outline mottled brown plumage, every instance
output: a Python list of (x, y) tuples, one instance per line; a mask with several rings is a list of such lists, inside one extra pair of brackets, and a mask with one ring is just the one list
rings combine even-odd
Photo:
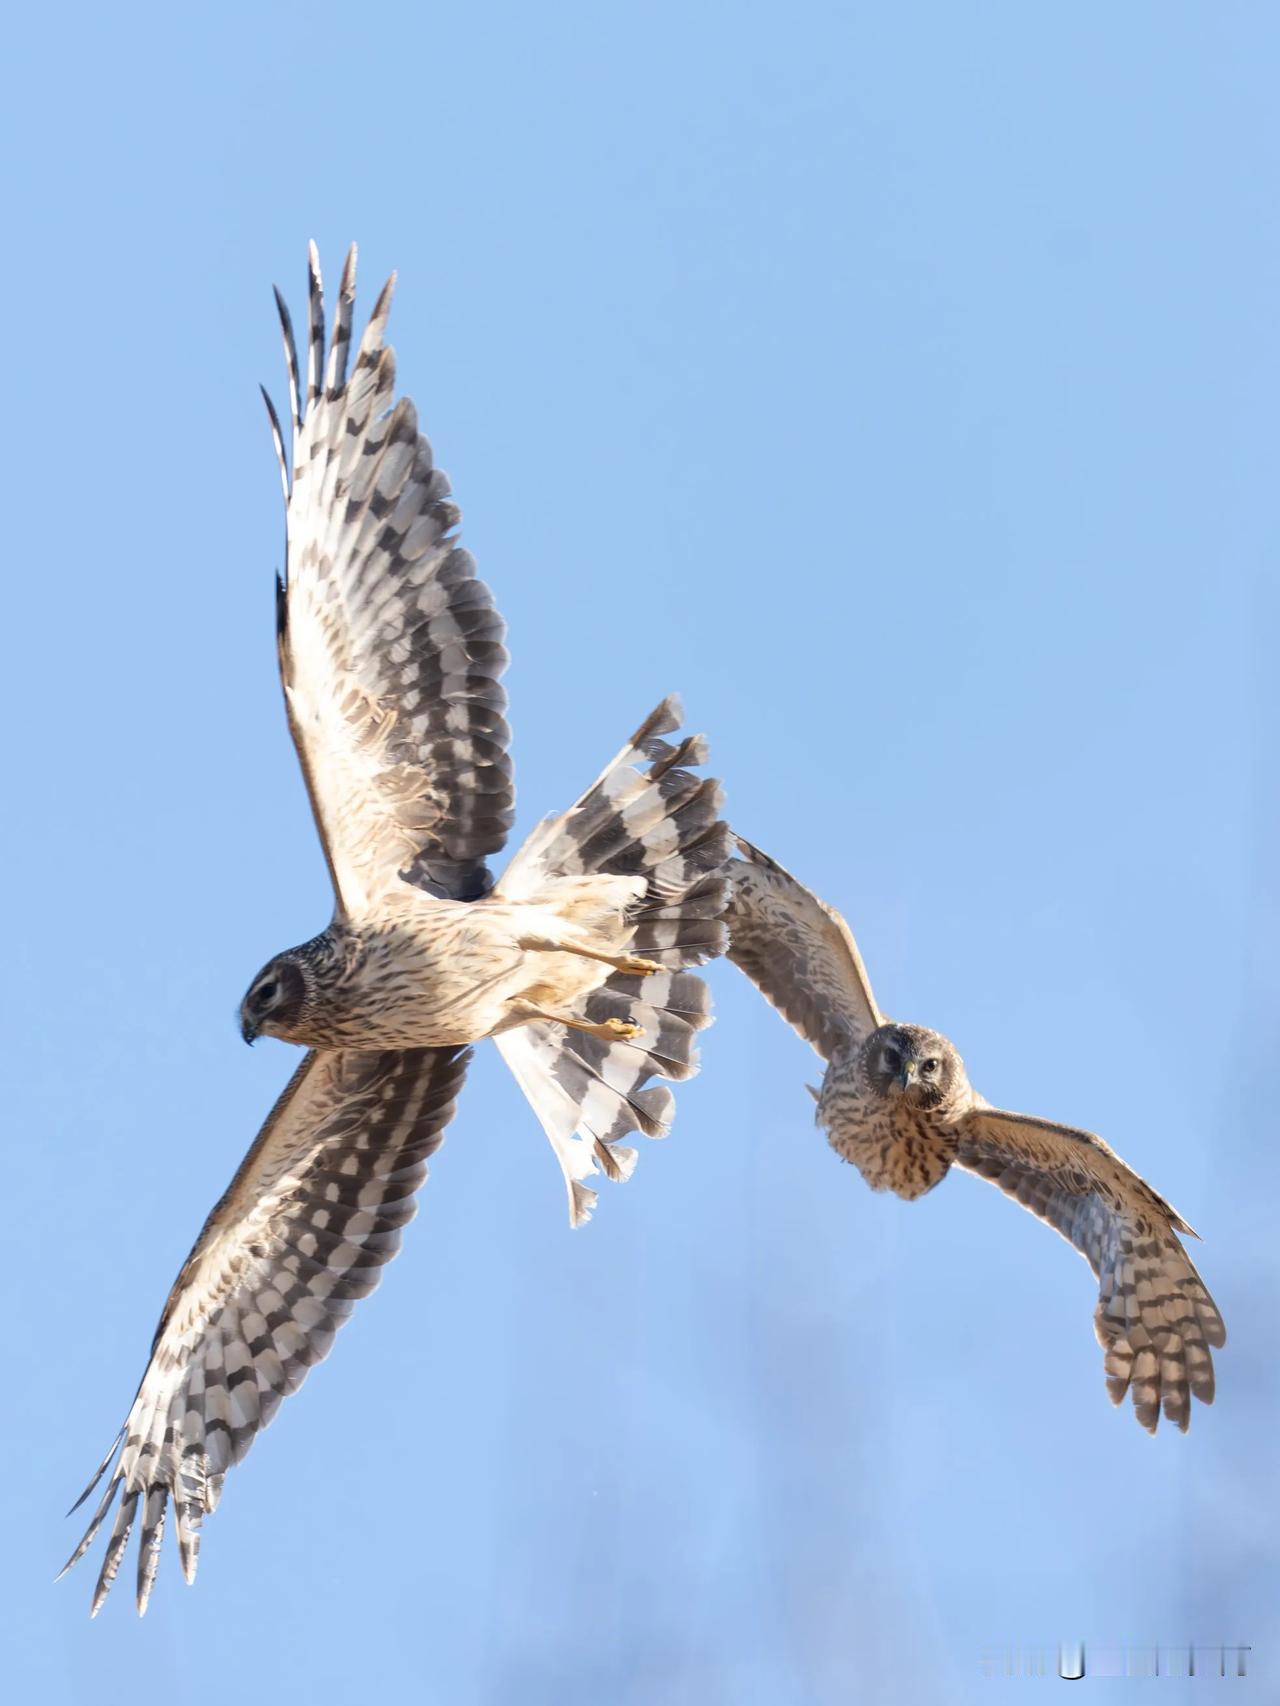
[(1082, 1130), (995, 1108), (973, 1090), (961, 1057), (946, 1037), (922, 1027), (888, 1022), (879, 1012), (852, 934), (842, 918), (776, 863), (739, 837), (740, 859), (730, 862), (729, 955), (828, 1063), (816, 1112), (834, 1150), (857, 1167), (869, 1186), (913, 1200), (939, 1184), (953, 1164), (985, 1178), (1057, 1230), (1089, 1263), (1100, 1284), (1095, 1320), (1110, 1396), (1118, 1404), (1128, 1391), (1140, 1424), (1154, 1432), (1161, 1412), (1184, 1431), (1189, 1424), (1191, 1396), (1211, 1402), (1215, 1383), (1210, 1347), (1226, 1343), (1223, 1321), (1176, 1234), (1194, 1234), (1183, 1218), (1099, 1138)]

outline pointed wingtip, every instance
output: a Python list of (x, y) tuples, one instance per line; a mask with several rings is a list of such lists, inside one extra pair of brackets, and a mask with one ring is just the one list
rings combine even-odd
[(397, 273), (393, 270), (384, 284), (375, 304), (371, 317), (371, 321), (376, 322), (387, 317), (397, 282)]
[[(122, 1427), (113, 1440), (92, 1478), (65, 1514), (69, 1517), (82, 1506), (97, 1487), (111, 1462), (124, 1437), (126, 1428)], [(71, 1562), (75, 1561), (74, 1555)]]
[(272, 398), (264, 383), (260, 382), (258, 387), (266, 409), (275, 440), (282, 446), (282, 433), (279, 418)]
[[(276, 455), (284, 501), (287, 511), (290, 498), (289, 472), (280, 421), (273, 401), (265, 386), (259, 383), (259, 388), (268, 414), (269, 426)], [(291, 395), (294, 390), (291, 379)]]
[(289, 383), (291, 418), (295, 435), (301, 428), (301, 397), (296, 342), (289, 309), (283, 295), (278, 286), (272, 286), (280, 323)]

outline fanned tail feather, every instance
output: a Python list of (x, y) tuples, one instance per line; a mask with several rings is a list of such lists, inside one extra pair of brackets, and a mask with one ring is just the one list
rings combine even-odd
[(647, 977), (617, 969), (567, 1010), (592, 1025), (615, 1021), (640, 1028), (632, 1040), (608, 1040), (552, 1022), (537, 1022), (500, 1034), (495, 1041), (538, 1115), (564, 1170), (572, 1225), (588, 1220), (597, 1199), (587, 1180), (599, 1171), (614, 1180), (628, 1178), (636, 1163), (636, 1151), (621, 1141), (636, 1131), (651, 1138), (666, 1135), (675, 1101), (669, 1088), (651, 1079), (681, 1081), (697, 1072), (696, 1034), (710, 1022), (710, 1000), (705, 984), (687, 969), (725, 951), (727, 882), (721, 871), (729, 851), (729, 831), (720, 819), (720, 784), (693, 773), (708, 755), (701, 735), (669, 743), (661, 737), (679, 726), (680, 704), (672, 697), (661, 703), (571, 810), (538, 826), (498, 885), (506, 895), (532, 894), (554, 878), (601, 875), (641, 878), (646, 886), (629, 907), (627, 951), (662, 968)]

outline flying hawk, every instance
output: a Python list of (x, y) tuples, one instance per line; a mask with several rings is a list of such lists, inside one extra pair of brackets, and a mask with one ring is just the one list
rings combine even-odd
[(1099, 1138), (1086, 1131), (994, 1107), (971, 1088), (961, 1056), (944, 1036), (921, 1027), (887, 1021), (880, 1012), (853, 936), (844, 918), (758, 849), (738, 837), (739, 859), (730, 861), (729, 956), (828, 1064), (817, 1102), (817, 1118), (837, 1153), (857, 1167), (870, 1187), (913, 1200), (938, 1185), (953, 1164), (981, 1176), (1054, 1228), (1085, 1257), (1100, 1282), (1095, 1320), (1110, 1396), (1117, 1405), (1130, 1391), (1138, 1421), (1154, 1433), (1160, 1413), (1186, 1431), (1192, 1394), (1208, 1404), (1215, 1394), (1210, 1347), (1226, 1343), (1222, 1319), (1177, 1235), (1193, 1228)]
[(707, 755), (701, 737), (664, 741), (680, 720), (675, 700), (663, 702), (570, 810), (542, 821), (494, 885), (485, 860), (502, 846), (513, 818), (501, 618), (455, 532), (459, 516), (408, 398), (394, 399), (394, 353), (383, 340), (394, 279), (381, 292), (349, 373), (356, 249), (347, 254), (327, 348), (320, 268), (311, 245), (305, 366), (278, 291), (290, 392), (291, 454), (267, 396), (287, 509), (287, 573), (277, 586), (279, 659), (286, 709), (336, 895), (333, 921), (309, 942), (276, 955), (252, 981), (240, 1010), (246, 1041), (267, 1033), (310, 1049), (198, 1238), (167, 1300), (139, 1389), (124, 1425), (81, 1501), (111, 1472), (88, 1529), (66, 1568), (82, 1557), (120, 1494), (91, 1609), (101, 1608), (140, 1514), (137, 1605), (144, 1612), (157, 1569), (167, 1506), (173, 1502), (182, 1570), (194, 1579), (203, 1516), (216, 1507), (226, 1469), (239, 1460), (394, 1254), (461, 1087), (472, 1042), (492, 1036), (534, 1108), (564, 1171), (572, 1224), (590, 1218), (593, 1174), (625, 1180), (637, 1158), (623, 1137), (666, 1132), (672, 1093), (649, 1079), (683, 1080), (696, 1070), (695, 1034), (709, 1022), (707, 989), (687, 968), (724, 951), (727, 841), (717, 783), (693, 773)]

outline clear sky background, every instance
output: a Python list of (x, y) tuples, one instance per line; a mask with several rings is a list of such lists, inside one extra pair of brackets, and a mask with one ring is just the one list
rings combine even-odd
[[(9, 20), (5, 147), (5, 791), (8, 1374), (3, 1612), (11, 1697), (52, 1703), (386, 1698), (451, 1706), (962, 1706), (991, 1697), (982, 1655), (1019, 1642), (1253, 1642), (1253, 1698), (1277, 1697), (1276, 788), (1280, 413), (1280, 18), (1270, 5), (557, 5), (28, 8)], [(169, 1549), (144, 1623), (123, 1580), (95, 1625), (85, 1617), (95, 1563), (49, 1585), (80, 1529), (61, 1520), (127, 1409), (168, 1284), (294, 1061), (284, 1045), (242, 1047), (235, 1004), (264, 957), (325, 924), (330, 896), (279, 704), (270, 613), (283, 525), (258, 380), (283, 391), (270, 282), (300, 301), (310, 235), (334, 278), (347, 240), (361, 241), (362, 308), (394, 265), (399, 369), (463, 504), (465, 535), (508, 620), (521, 833), (577, 793), (664, 691), (679, 688), (727, 783), (732, 820), (848, 913), (885, 1009), (947, 1030), (986, 1095), (1105, 1134), (1205, 1235), (1194, 1253), (1229, 1322), (1216, 1406), (1152, 1440), (1106, 1400), (1088, 1270), (1061, 1242), (982, 1183), (957, 1175), (916, 1206), (872, 1196), (811, 1128), (812, 1058), (730, 966), (711, 968), (719, 1017), (669, 1139), (571, 1235), (551, 1150), (493, 1049), (483, 1048), (399, 1261), (229, 1483), (190, 1592)], [(1129, 1684), (1171, 1706), (1207, 1685)]]

